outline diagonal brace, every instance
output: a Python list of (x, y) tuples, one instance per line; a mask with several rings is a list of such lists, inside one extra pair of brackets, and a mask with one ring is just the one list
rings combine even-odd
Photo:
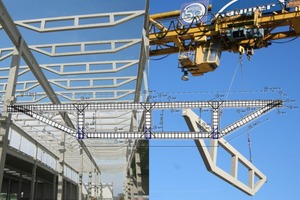
[(63, 125), (48, 118), (38, 114), (22, 106), (12, 106), (10, 107), (16, 110), (16, 111), (21, 112), (33, 118), (38, 120), (55, 128), (71, 135), (75, 135), (77, 131), (67, 126)]
[(235, 122), (224, 128), (220, 131), (220, 137), (222, 137), (235, 130), (243, 126), (253, 120), (261, 116), (267, 112), (271, 110), (276, 107), (280, 106), (279, 102), (274, 102), (269, 104), (251, 113)]

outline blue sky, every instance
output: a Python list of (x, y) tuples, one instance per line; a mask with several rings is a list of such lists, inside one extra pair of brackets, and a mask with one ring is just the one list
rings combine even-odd
[[(254, 197), (250, 197), (207, 171), (193, 141), (189, 140), (173, 141), (151, 141), (150, 158), (150, 194), (151, 200), (170, 199), (174, 200), (191, 199), (250, 199), (254, 200), (277, 199), (297, 199), (300, 195), (298, 184), (300, 176), (298, 170), (300, 166), (299, 157), (300, 148), (298, 144), (300, 137), (298, 133), (297, 125), (300, 118), (300, 113), (298, 109), (280, 109), (287, 114), (279, 114), (276, 109), (257, 120), (260, 124), (249, 131), (251, 142), (251, 152), (254, 165), (264, 173), (269, 178), (267, 182)], [(300, 98), (299, 90), (300, 86), (299, 76), (300, 72), (298, 61), (300, 39), (288, 43), (280, 44), (274, 43), (267, 48), (256, 50), (250, 62), (244, 55), (243, 66), (237, 65), (239, 59), (237, 54), (223, 52), (220, 66), (212, 73), (208, 73), (200, 77), (194, 77), (190, 76), (190, 80), (186, 82), (181, 81), (181, 72), (177, 67), (177, 54), (171, 55), (164, 59), (158, 61), (150, 60), (150, 89), (157, 92), (172, 94), (175, 98), (184, 100), (195, 99), (201, 100), (214, 98), (214, 94), (202, 94), (212, 92), (227, 91), (233, 78), (237, 66), (237, 72), (230, 91), (262, 91), (267, 88), (280, 88), (287, 95), (284, 99), (292, 99), (297, 101), (291, 105), (298, 106)], [(234, 147), (243, 153), (249, 159), (249, 153), (247, 141), (247, 125), (246, 128), (237, 131), (226, 137)], [(164, 112), (163, 130), (187, 130), (184, 120), (179, 113), (170, 113)], [(188, 2), (183, 0), (176, 1), (166, 0), (162, 5), (161, 1), (153, 0), (150, 4), (150, 13), (156, 13), (179, 10), (182, 4)], [(230, 94), (228, 99), (266, 99), (281, 98), (277, 93), (272, 93), (254, 92), (242, 94)], [(262, 5), (266, 3), (276, 3), (276, 1), (244, 1), (240, 0), (230, 9), (245, 8), (249, 6)], [(215, 10), (219, 9), (229, 1), (211, 1)], [(188, 95), (179, 94), (176, 92), (195, 92)], [(236, 113), (232, 112), (227, 116), (236, 117)]]
[[(207, 171), (193, 141), (189, 140), (173, 141), (151, 141), (150, 154), (150, 198), (155, 200), (200, 199), (250, 199), (254, 200), (277, 199), (297, 199), (300, 195), (298, 183), (300, 176), (298, 169), (300, 168), (299, 155), (300, 149), (298, 142), (300, 138), (297, 127), (300, 116), (299, 110), (282, 109), (287, 114), (278, 114), (276, 110), (259, 119), (260, 125), (250, 130), (253, 162), (268, 177), (268, 181), (254, 197), (250, 197)], [(244, 55), (242, 65), (237, 67), (238, 55), (226, 52), (222, 53), (221, 64), (214, 72), (206, 74), (201, 77), (194, 77), (190, 76), (190, 80), (186, 82), (181, 81), (182, 72), (178, 69), (177, 54), (171, 55), (164, 59), (156, 61), (151, 60), (149, 73), (150, 89), (158, 93), (162, 93), (178, 100), (210, 100), (215, 98), (219, 91), (227, 91), (233, 78), (233, 74), (237, 68), (236, 76), (232, 85), (232, 91), (262, 91), (266, 88), (280, 88), (287, 94), (286, 98), (297, 100), (292, 105), (299, 106), (300, 96), (299, 92), (300, 86), (300, 67), (297, 61), (299, 54), (300, 39), (291, 42), (282, 44), (274, 44), (264, 49), (256, 50), (250, 62)], [(84, 1), (76, 1), (76, 6), (72, 6), (70, 0), (60, 1), (34, 0), (30, 1), (19, 1), (17, 5), (14, 1), (4, 1), (9, 11), (13, 11), (14, 20), (58, 16), (74, 14), (85, 14), (87, 10), (92, 13), (110, 12), (123, 9), (122, 0), (106, 1), (92, 0), (88, 4)], [(150, 14), (172, 11), (180, 9), (181, 5), (192, 0), (150, 0)], [(163, 130), (187, 130), (186, 124), (181, 116), (180, 112), (172, 113), (165, 111), (163, 119)], [(246, 129), (242, 129), (225, 138), (235, 147), (249, 158)], [(268, 89), (267, 93), (257, 92), (230, 94), (228, 99), (254, 99), (279, 98), (278, 93), (271, 93)], [(273, 0), (253, 1), (240, 0), (230, 8), (243, 8), (277, 2)], [(215, 12), (229, 1), (216, 1), (211, 1)], [(140, 0), (141, 4), (126, 5), (132, 10), (139, 10), (144, 3)], [(229, 114), (231, 118), (238, 117), (237, 113), (234, 111)], [(100, 34), (94, 37), (102, 39), (107, 34)], [(36, 9), (33, 13), (29, 8), (35, 8), (42, 5), (41, 9)], [(101, 3), (111, 3), (111, 6), (101, 6)], [(8, 47), (2, 38), (2, 46)], [(64, 38), (55, 37), (56, 40), (64, 40)], [(159, 126), (159, 120), (153, 124)], [(61, 6), (52, 6), (55, 4), (61, 4)], [(66, 9), (69, 5), (73, 9)], [(161, 112), (154, 113), (159, 116)], [(222, 121), (229, 120), (224, 117)], [(187, 96), (186, 92), (190, 92)]]

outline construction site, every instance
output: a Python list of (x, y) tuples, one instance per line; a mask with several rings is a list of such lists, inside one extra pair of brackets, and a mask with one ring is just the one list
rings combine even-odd
[(297, 188), (299, 161), (298, 154), (300, 150), (297, 143), (299, 137), (296, 126), (299, 115), (298, 107), (300, 83), (297, 61), (300, 30), (300, 1), (268, 0), (251, 2), (239, 0), (224, 1), (200, 0), (192, 2), (184, 0), (174, 2), (169, 0), (164, 3), (154, 0), (115, 0), (107, 3), (101, 0), (30, 1), (0, 0), (0, 195), (0, 200), (99, 200), (220, 199), (296, 199), (300, 194)]

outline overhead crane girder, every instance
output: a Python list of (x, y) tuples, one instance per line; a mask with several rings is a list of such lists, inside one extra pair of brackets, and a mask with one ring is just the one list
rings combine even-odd
[[(240, 15), (232, 17), (225, 17), (216, 21), (215, 23), (207, 24), (198, 24), (194, 27), (191, 27), (187, 29), (178, 30), (172, 29), (171, 30), (167, 29), (164, 31), (149, 34), (150, 44), (152, 47), (156, 45), (166, 45), (166, 47), (161, 49), (150, 49), (150, 56), (161, 55), (172, 53), (178, 53), (178, 47), (174, 41), (174, 38), (178, 38), (182, 43), (188, 40), (192, 40), (192, 45), (196, 45), (198, 39), (204, 36), (208, 37), (221, 36), (225, 32), (235, 27), (253, 28), (256, 27), (262, 28), (271, 31), (266, 33), (263, 39), (265, 43), (270, 40), (283, 39), (291, 37), (296, 37), (300, 35), (300, 26), (298, 26), (300, 23), (300, 10), (291, 12), (274, 13), (270, 15), (266, 16), (259, 16), (255, 22), (254, 17), (244, 17)], [(161, 20), (163, 19), (174, 18), (174, 13), (178, 13), (177, 17), (179, 17), (179, 11), (173, 11), (173, 12), (162, 14), (164, 15), (150, 15), (151, 21)], [(270, 32), (276, 28), (283, 27), (286, 26), (290, 26), (294, 30), (286, 31), (281, 31), (273, 33)], [(249, 39), (245, 39), (237, 42), (236, 44), (244, 44), (249, 43)], [(232, 49), (224, 47), (224, 51)], [(154, 23), (150, 22), (150, 26)], [(180, 34), (181, 31), (185, 34)], [(187, 45), (185, 50), (188, 50)], [(160, 24), (159, 22), (156, 23)]]
[[(198, 58), (206, 55), (205, 48), (210, 49), (211, 41), (218, 42), (220, 47), (216, 49), (221, 52), (226, 51), (238, 53), (248, 52), (247, 50), (259, 49), (270, 45), (272, 40), (276, 40), (290, 38), (294, 38), (300, 36), (300, 6), (296, 4), (292, 4), (296, 6), (290, 11), (291, 8), (287, 8), (280, 11), (264, 13), (258, 9), (250, 14), (239, 14), (231, 16), (217, 15), (207, 23), (201, 22), (193, 23), (188, 26), (184, 26), (179, 19), (180, 11), (173, 11), (149, 16), (150, 26), (149, 30), (150, 50), (150, 56), (154, 56), (177, 53), (181, 54), (185, 52), (193, 51), (192, 64), (185, 59), (181, 62), (179, 54), (179, 63), (182, 69), (190, 71), (192, 75), (196, 76), (214, 70), (218, 65), (218, 57), (216, 62), (206, 62), (205, 58), (202, 60)], [(196, 50), (203, 47), (203, 52)], [(208, 63), (208, 65), (203, 65), (203, 63)]]

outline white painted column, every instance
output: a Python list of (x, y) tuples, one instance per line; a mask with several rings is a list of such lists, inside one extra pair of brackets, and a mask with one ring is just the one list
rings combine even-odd
[(137, 151), (135, 154), (135, 156), (136, 176), (137, 186), (138, 200), (142, 200), (143, 198), (141, 197), (145, 194), (144, 193), (142, 186), (141, 168), (140, 155)]
[(19, 46), (16, 46), (13, 52), (13, 53), (10, 70), (9, 72), (9, 76), (7, 84), (5, 96), (3, 99), (4, 100), (3, 107), (3, 114), (0, 118), (0, 189), (1, 191), (5, 164), (7, 148), (8, 148), (8, 140), (9, 126), (11, 122), (11, 114), (6, 113), (6, 107), (15, 101), (15, 97), (17, 79), (19, 71), (19, 67), (22, 54), (23, 46), (23, 40), (21, 37), (19, 40)]
[[(64, 185), (64, 159), (66, 148), (65, 150), (65, 145), (66, 133), (61, 133), (61, 146), (59, 150), (60, 154), (59, 157), (58, 174), (58, 179), (57, 196), (57, 200), (61, 200), (66, 199), (63, 196), (63, 194), (66, 195), (66, 191)], [(65, 189), (65, 193), (64, 191)]]
[(83, 184), (82, 180), (83, 176), (83, 150), (81, 147), (80, 152), (80, 166), (81, 164), (79, 175), (78, 191), (78, 200), (82, 200), (82, 190)]

